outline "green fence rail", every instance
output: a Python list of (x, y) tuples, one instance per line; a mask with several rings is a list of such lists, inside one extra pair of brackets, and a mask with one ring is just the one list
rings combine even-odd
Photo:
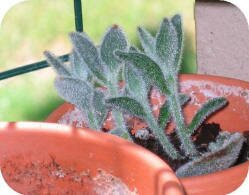
[[(41, 61), (26, 65), (20, 67), (5, 71), (0, 73), (0, 80), (2, 80), (30, 72), (48, 67), (50, 67), (49, 66), (45, 60), (43, 61)], [(75, 23), (75, 27), (76, 31), (81, 32), (83, 32), (83, 26), (82, 7), (82, 1), (80, 0), (74, 0), (74, 7)], [(69, 55), (67, 54), (60, 56), (60, 59), (65, 62), (66, 61), (68, 61)]]

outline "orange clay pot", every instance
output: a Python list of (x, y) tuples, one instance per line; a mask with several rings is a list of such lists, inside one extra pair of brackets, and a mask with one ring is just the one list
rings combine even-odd
[[(149, 195), (169, 194), (180, 195), (184, 194), (182, 186), (172, 170), (168, 165), (155, 155), (139, 146), (117, 137), (103, 133), (85, 129), (76, 129), (72, 127), (57, 124), (45, 123), (19, 122), (15, 123), (0, 122), (0, 164), (2, 167), (7, 158), (13, 165), (16, 159), (21, 158), (27, 161), (32, 161), (34, 166), (36, 162), (41, 162), (45, 163), (53, 158), (60, 166), (73, 168), (75, 170), (88, 170), (92, 175), (97, 174), (98, 170), (102, 170), (119, 178), (132, 190), (137, 189), (138, 194), (144, 195), (151, 194)], [(30, 186), (23, 184), (18, 189), (9, 181), (9, 185), (19, 193), (26, 194)], [(3, 175), (5, 178), (6, 174), (3, 170)], [(66, 187), (62, 187), (70, 189), (71, 186)], [(58, 185), (62, 185), (60, 182)]]
[[(194, 114), (199, 107), (210, 98), (223, 96), (227, 98), (229, 102), (228, 106), (210, 117), (206, 122), (212, 122), (219, 123), (222, 129), (233, 132), (237, 131), (241, 132), (249, 130), (249, 83), (244, 81), (222, 77), (205, 75), (198, 75), (187, 74), (183, 75), (180, 75), (181, 91), (191, 96), (191, 101), (184, 108), (184, 113), (187, 122), (190, 122)], [(232, 192), (241, 185), (247, 175), (249, 162), (246, 162), (225, 170), (210, 174), (200, 176), (188, 177), (180, 179), (188, 195), (223, 195)], [(73, 111), (75, 106), (65, 103), (58, 108), (48, 117), (47, 122), (58, 122), (65, 113)], [(151, 96), (151, 101), (155, 109), (153, 114), (158, 115), (159, 109), (156, 107), (160, 107), (165, 98), (155, 92), (153, 92)], [(173, 124), (171, 124), (169, 129), (173, 129)]]

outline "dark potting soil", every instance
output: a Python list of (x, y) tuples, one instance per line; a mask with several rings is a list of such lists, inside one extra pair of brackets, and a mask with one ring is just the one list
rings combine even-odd
[[(209, 143), (214, 142), (219, 134), (220, 131), (222, 131), (219, 124), (213, 123), (205, 123), (201, 125), (201, 127), (192, 135), (192, 139), (198, 151), (202, 153), (207, 152), (208, 147)], [(141, 140), (134, 137), (133, 138), (135, 142), (136, 143), (148, 149), (159, 156), (169, 164), (174, 171), (175, 171), (182, 165), (188, 162), (191, 159), (187, 158), (179, 160), (173, 160), (164, 152), (162, 147), (156, 139), (152, 136), (147, 140)], [(234, 165), (236, 165), (244, 162), (248, 160), (249, 154), (249, 131), (247, 131), (243, 134), (246, 139), (245, 143), (244, 143), (239, 156), (238, 159)], [(183, 153), (180, 147), (180, 142), (174, 130), (172, 133), (168, 134), (170, 140), (180, 153)]]

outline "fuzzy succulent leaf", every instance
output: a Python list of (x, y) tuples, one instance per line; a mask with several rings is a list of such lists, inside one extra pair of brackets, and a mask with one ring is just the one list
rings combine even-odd
[(88, 68), (85, 62), (79, 57), (77, 53), (73, 50), (69, 57), (69, 60), (71, 64), (71, 68), (73, 77), (76, 78), (86, 81), (88, 76)]
[(140, 52), (140, 51), (137, 47), (133, 46), (130, 46), (129, 51), (130, 52)]
[(112, 72), (117, 69), (120, 63), (120, 60), (114, 56), (114, 51), (117, 50), (126, 50), (128, 44), (125, 36), (122, 30), (116, 25), (110, 28), (110, 29), (106, 34), (101, 45), (100, 51), (101, 55), (101, 58), (106, 65), (108, 66), (111, 71)]
[(145, 53), (149, 56), (151, 57), (155, 57), (155, 45), (156, 41), (154, 37), (145, 29), (141, 27), (138, 27), (138, 33), (140, 41)]
[(92, 102), (92, 106), (94, 110), (95, 120), (97, 121), (98, 129), (100, 129), (103, 124), (104, 121), (107, 115), (107, 109), (105, 105), (105, 99), (104, 95), (101, 91), (97, 90), (95, 90), (93, 96)]
[(142, 119), (144, 119), (146, 118), (146, 114), (141, 104), (135, 100), (131, 98), (127, 97), (118, 97), (116, 98), (111, 98), (106, 101), (107, 105), (108, 105), (116, 109), (119, 109), (123, 111), (128, 112), (128, 113), (138, 117)]
[(57, 74), (61, 76), (65, 76), (70, 77), (71, 75), (70, 71), (68, 69), (63, 63), (64, 62), (61, 62), (59, 58), (58, 58), (53, 54), (47, 51), (45, 51), (44, 54), (48, 62), (54, 69), (57, 73)]
[(127, 65), (125, 67), (125, 77), (126, 87), (130, 95), (134, 98), (138, 99), (142, 101), (146, 101), (147, 100), (148, 92), (147, 87), (142, 77), (136, 71), (136, 70)]
[(120, 51), (116, 51), (115, 54), (120, 58), (126, 62), (127, 64), (131, 64), (140, 72), (143, 77), (153, 85), (155, 85), (163, 94), (167, 93), (165, 94), (169, 93), (164, 76), (162, 71), (158, 65), (151, 59), (147, 56), (141, 53), (134, 52), (130, 52), (128, 53)]
[(171, 116), (169, 106), (167, 102), (166, 101), (160, 109), (160, 112), (158, 120), (158, 123), (161, 128), (165, 128), (170, 119)]
[[(187, 126), (185, 123), (184, 117), (182, 111), (181, 105), (179, 99), (179, 95), (175, 86), (171, 87), (170, 86), (171, 94), (173, 94), (167, 97), (169, 102), (169, 107), (171, 115), (176, 127), (175, 128), (176, 133), (181, 143), (181, 147), (185, 154), (185, 155), (191, 157), (189, 158), (193, 158), (198, 155), (198, 151), (196, 149), (190, 136), (187, 132), (188, 131)], [(171, 85), (175, 85), (178, 83), (174, 83)]]
[(59, 95), (68, 102), (72, 103), (73, 104), (82, 111), (84, 111), (90, 109), (89, 106), (91, 103), (92, 98), (93, 94), (93, 90), (86, 82), (81, 80), (63, 77), (58, 77), (60, 78), (56, 78), (55, 83), (55, 88), (56, 88)]
[(75, 33), (71, 33), (70, 36), (74, 49), (78, 54), (84, 61), (87, 65), (89, 70), (101, 81), (106, 82), (106, 79), (103, 74), (104, 70), (103, 66), (102, 66), (98, 51), (97, 49), (90, 39), (83, 33), (73, 32)]
[(183, 34), (182, 19), (180, 15), (178, 14), (176, 14), (171, 20), (171, 21), (174, 26), (177, 33), (178, 40), (177, 44), (178, 44), (177, 50), (175, 58), (175, 63), (174, 61), (175, 66), (175, 70), (178, 71), (180, 68), (181, 62), (183, 51), (183, 39), (184, 35)]
[(198, 128), (207, 118), (208, 117), (213, 113), (222, 108), (227, 104), (227, 100), (223, 97), (217, 97), (219, 98), (215, 98), (211, 99), (200, 108), (195, 115), (188, 127), (188, 134), (193, 134)]
[(190, 100), (190, 96), (186, 95), (187, 94), (180, 93), (179, 95), (179, 99), (181, 106), (183, 106)]
[(127, 129), (123, 129), (118, 128), (114, 129), (109, 132), (110, 134), (118, 136), (128, 140), (132, 141), (131, 137), (127, 131), (125, 130)]
[[(156, 39), (156, 52), (161, 61), (162, 67), (167, 66), (165, 67), (172, 68), (175, 64), (175, 58), (177, 54), (178, 48), (178, 38), (176, 30), (172, 23), (166, 18), (164, 18), (162, 22), (158, 33)], [(168, 71), (167, 68), (163, 68), (164, 71)]]
[(227, 133), (221, 133), (218, 137), (216, 141), (216, 143), (212, 143), (211, 151), (206, 153), (202, 154), (202, 156), (196, 158), (180, 167), (176, 172), (177, 177), (184, 177), (196, 175), (206, 174), (222, 170), (227, 168), (231, 166), (236, 162), (244, 141), (244, 136), (240, 133), (229, 134)]
[[(161, 128), (166, 128), (166, 126), (169, 121), (171, 116), (170, 111), (169, 105), (166, 101), (160, 109), (160, 115), (159, 113), (158, 123)], [(179, 99), (181, 106), (185, 105), (190, 99), (191, 98), (187, 95), (183, 94), (179, 94)]]
[(130, 134), (129, 135), (129, 130), (127, 129), (123, 115), (123, 113), (115, 108), (112, 110), (112, 114), (115, 122), (115, 130), (112, 131), (115, 132), (121, 132), (121, 131), (123, 132), (119, 134), (124, 136), (121, 136), (130, 140), (133, 140)]

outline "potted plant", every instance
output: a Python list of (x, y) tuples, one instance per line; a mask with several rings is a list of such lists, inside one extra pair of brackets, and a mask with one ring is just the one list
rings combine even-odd
[[(245, 162), (247, 158), (248, 152), (247, 138), (239, 131), (245, 131), (248, 126), (247, 114), (249, 110), (247, 102), (247, 93), (249, 89), (249, 83), (217, 77), (207, 76), (184, 75), (180, 77), (182, 87), (180, 92), (179, 77), (178, 73), (180, 68), (183, 48), (183, 36), (181, 16), (176, 15), (170, 19), (164, 18), (155, 37), (139, 26), (138, 32), (143, 51), (129, 45), (122, 30), (116, 25), (110, 28), (105, 35), (100, 47), (95, 47), (85, 33), (71, 33), (70, 37), (73, 44), (73, 49), (69, 65), (62, 64), (52, 53), (45, 52), (48, 61), (54, 68), (58, 74), (55, 82), (55, 86), (60, 96), (77, 107), (81, 111), (82, 125), (101, 131), (106, 131), (144, 146), (157, 154), (172, 166), (181, 180), (188, 194), (223, 194), (233, 191), (242, 181), (246, 173), (248, 163), (242, 163), (236, 166), (232, 167), (239, 160)], [(48, 118), (48, 122), (57, 122), (66, 111), (73, 109), (67, 104), (61, 107)], [(203, 124), (206, 119), (220, 123), (221, 124)], [(218, 184), (223, 181), (228, 181), (226, 189)], [(239, 113), (244, 113), (242, 117), (236, 116), (236, 109), (240, 109)], [(222, 110), (216, 115), (209, 117), (217, 110)], [(213, 85), (217, 87), (216, 91), (212, 91)], [(222, 132), (218, 125), (226, 129)], [(235, 175), (234, 179), (230, 179), (229, 175)], [(237, 117), (229, 121), (233, 115)], [(206, 90), (201, 89), (202, 84)], [(109, 121), (113, 121), (110, 126)], [(234, 128), (237, 124), (238, 129)]]
[(0, 122), (0, 159), (1, 171), (8, 184), (16, 191), (23, 194), (118, 194), (162, 194), (167, 193), (181, 195), (183, 194), (182, 186), (172, 170), (162, 160), (143, 148), (123, 139), (87, 129), (76, 129), (71, 127), (56, 124), (24, 122), (10, 123)]

